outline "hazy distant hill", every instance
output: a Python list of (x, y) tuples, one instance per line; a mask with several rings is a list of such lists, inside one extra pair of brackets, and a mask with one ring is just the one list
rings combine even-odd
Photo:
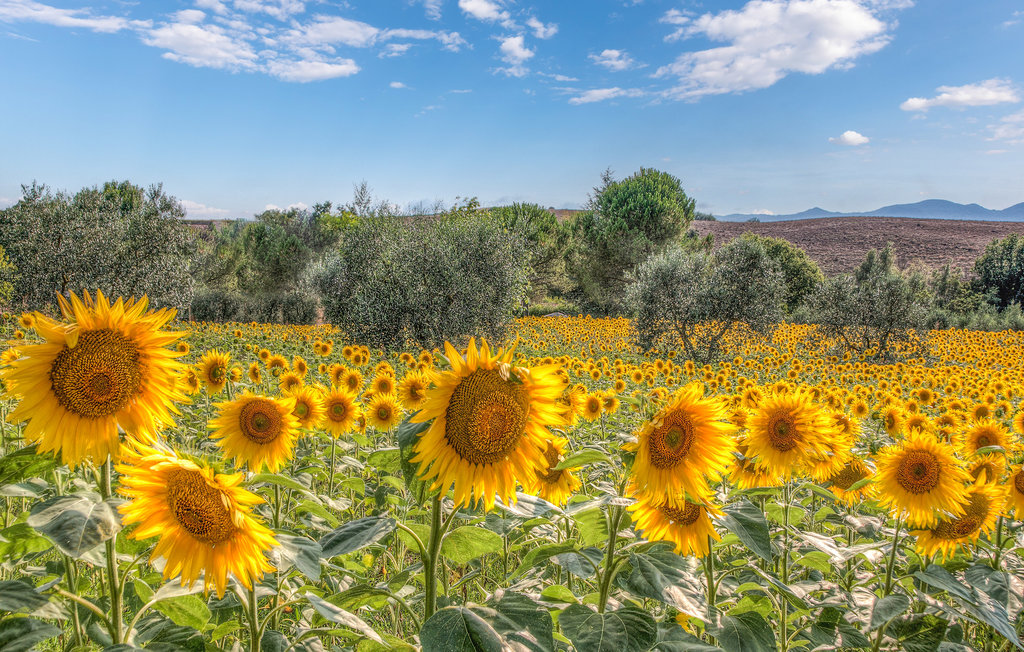
[(986, 208), (975, 203), (961, 204), (945, 200), (931, 199), (909, 204), (894, 204), (871, 211), (846, 213), (835, 212), (816, 207), (798, 213), (785, 215), (741, 214), (733, 214), (722, 216), (716, 216), (720, 221), (746, 221), (752, 218), (765, 222), (831, 217), (900, 217), (934, 219), (1005, 221), (1024, 221), (1024, 202), (999, 210)]

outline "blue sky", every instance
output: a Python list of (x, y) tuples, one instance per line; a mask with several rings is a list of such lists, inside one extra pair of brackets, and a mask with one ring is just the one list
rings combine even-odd
[(116, 178), (147, 185), (159, 181), (197, 217), (243, 217), (266, 208), (350, 200), (353, 184), (366, 179), (377, 195), (400, 204), (476, 196), (486, 205), (525, 200), (556, 207), (579, 207), (606, 167), (623, 177), (644, 166), (673, 172), (702, 209), (714, 212), (796, 212), (816, 205), (836, 211), (869, 210), (888, 204), (938, 198), (999, 208), (1024, 201), (1024, 7), (1020, 0), (755, 0), (750, 2), (667, 0), (392, 0), (355, 1), (295, 0), (0, 0), (0, 207), (18, 200), (21, 185), (35, 180), (68, 191)]

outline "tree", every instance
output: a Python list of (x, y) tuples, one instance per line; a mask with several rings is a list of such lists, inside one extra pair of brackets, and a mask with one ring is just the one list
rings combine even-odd
[(565, 272), (565, 256), (571, 240), (571, 229), (559, 221), (553, 213), (535, 204), (515, 203), (511, 205), (491, 209), (491, 214), (504, 229), (522, 236), (528, 244), (529, 251), (531, 299), (535, 301), (567, 290), (567, 280)]
[(62, 193), (53, 194), (45, 185), (22, 186), (23, 197), (17, 204), (0, 212), (0, 241), (18, 270), (13, 299), (26, 308), (41, 308), (55, 303), (56, 294), (100, 289), (111, 296), (148, 296), (153, 305), (183, 308), (190, 303), (193, 291), (192, 262), (196, 247), (194, 233), (182, 220), (185, 213), (179, 202), (157, 185), (145, 189), (126, 182), (107, 182), (103, 187), (84, 188), (73, 196)]
[(785, 304), (787, 312), (791, 313), (807, 299), (825, 279), (819, 267), (802, 249), (784, 239), (762, 236), (747, 231), (742, 238), (760, 243), (767, 255), (778, 263), (783, 276), (786, 288)]
[(612, 312), (621, 308), (623, 292), (628, 282), (627, 273), (651, 255), (678, 241), (693, 218), (696, 202), (686, 195), (678, 178), (654, 169), (642, 168), (638, 172), (620, 181), (613, 180), (609, 169), (588, 203), (592, 210), (579, 216), (573, 226), (579, 245), (575, 252), (572, 269), (584, 303), (599, 312)]
[(782, 272), (760, 243), (749, 239), (736, 239), (714, 253), (673, 247), (662, 253), (653, 255), (637, 269), (636, 278), (627, 289), (626, 302), (634, 317), (634, 329), (637, 342), (642, 348), (681, 346), (688, 358), (699, 364), (711, 363), (719, 356), (724, 338), (746, 327), (751, 333), (764, 334), (782, 319), (782, 307), (785, 291)]
[(1014, 233), (1002, 239), (995, 240), (986, 246), (984, 253), (975, 261), (974, 271), (977, 276), (980, 291), (985, 295), (989, 302), (1001, 309), (1015, 303), (1024, 303), (1024, 236)]
[(920, 333), (925, 327), (932, 302), (924, 276), (917, 270), (900, 271), (896, 266), (894, 253), (891, 244), (881, 250), (871, 249), (855, 273), (835, 277), (820, 286), (811, 300), (813, 318), (823, 336), (834, 340), (848, 352), (880, 360), (892, 359), (902, 349), (913, 349), (916, 342), (921, 341)]

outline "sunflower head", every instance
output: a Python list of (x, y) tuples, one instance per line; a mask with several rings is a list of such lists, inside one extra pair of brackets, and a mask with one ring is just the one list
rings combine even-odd
[(979, 482), (967, 488), (966, 497), (962, 513), (957, 516), (943, 516), (933, 527), (917, 531), (917, 549), (927, 555), (941, 553), (944, 560), (953, 556), (960, 547), (966, 548), (977, 541), (980, 535), (991, 533), (1003, 508), (1004, 494), (997, 485)]
[(829, 413), (820, 406), (812, 402), (807, 394), (793, 391), (783, 394), (775, 393), (764, 399), (748, 420), (748, 430), (746, 443), (750, 457), (754, 458), (757, 465), (775, 475), (788, 479), (801, 472), (813, 461), (828, 459), (834, 455), (829, 443), (841, 436), (840, 431)]
[(359, 410), (355, 403), (354, 395), (344, 390), (332, 387), (324, 396), (323, 403), (325, 412), (324, 425), (325, 429), (335, 438), (352, 430), (356, 419), (359, 414)]
[(543, 499), (551, 503), (562, 506), (566, 504), (569, 498), (582, 484), (579, 480), (569, 469), (558, 469), (554, 468), (561, 462), (568, 441), (561, 438), (556, 438), (549, 441), (544, 452), (547, 467), (545, 471), (536, 470), (535, 481), (532, 485), (527, 484), (527, 490), (538, 495)]
[(276, 473), (292, 455), (295, 442), (298, 435), (299, 419), (293, 414), (296, 400), (292, 397), (273, 398), (246, 393), (233, 401), (217, 404), (219, 415), (210, 421), (211, 435), (228, 458), (235, 460), (236, 464), (246, 464), (253, 472), (259, 472), (265, 467), (270, 471)]
[(691, 502), (684, 497), (679, 496), (674, 500), (668, 500), (648, 494), (634, 494), (637, 500), (627, 507), (637, 530), (649, 541), (665, 541), (674, 544), (676, 554), (703, 557), (710, 552), (710, 540), (721, 540), (713, 525), (710, 516), (721, 517), (721, 510), (717, 507), (703, 502)]
[(383, 432), (389, 431), (398, 425), (403, 415), (402, 411), (395, 394), (376, 394), (366, 407), (365, 414), (369, 425)]
[(326, 413), (321, 392), (315, 387), (303, 385), (287, 394), (296, 401), (293, 414), (298, 420), (300, 428), (313, 429), (318, 427), (322, 424)]
[(229, 372), (231, 357), (229, 353), (219, 351), (215, 349), (206, 352), (199, 361), (197, 368), (200, 379), (206, 384), (208, 392), (212, 395), (219, 393), (229, 380)]
[(878, 471), (875, 486), (879, 502), (893, 511), (895, 515), (905, 517), (911, 527), (932, 527), (937, 523), (940, 514), (961, 515), (965, 501), (965, 483), (969, 481), (970, 477), (948, 443), (939, 441), (934, 435), (914, 430), (905, 439), (880, 451), (877, 458)]
[(423, 404), (426, 398), (426, 391), (429, 384), (429, 380), (426, 374), (418, 371), (411, 371), (406, 373), (402, 380), (398, 385), (397, 390), (399, 399), (405, 408), (411, 410), (418, 410)]

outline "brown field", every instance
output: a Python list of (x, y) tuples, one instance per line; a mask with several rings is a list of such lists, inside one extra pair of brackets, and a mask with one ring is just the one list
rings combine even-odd
[(713, 233), (718, 246), (748, 231), (765, 236), (782, 238), (805, 250), (827, 275), (852, 271), (870, 248), (883, 248), (887, 242), (892, 242), (901, 267), (917, 260), (934, 269), (948, 263), (968, 272), (989, 241), (1014, 233), (1024, 234), (1024, 222), (970, 221), (908, 218), (836, 217), (760, 223), (736, 222), (693, 222), (690, 227), (700, 234)]

